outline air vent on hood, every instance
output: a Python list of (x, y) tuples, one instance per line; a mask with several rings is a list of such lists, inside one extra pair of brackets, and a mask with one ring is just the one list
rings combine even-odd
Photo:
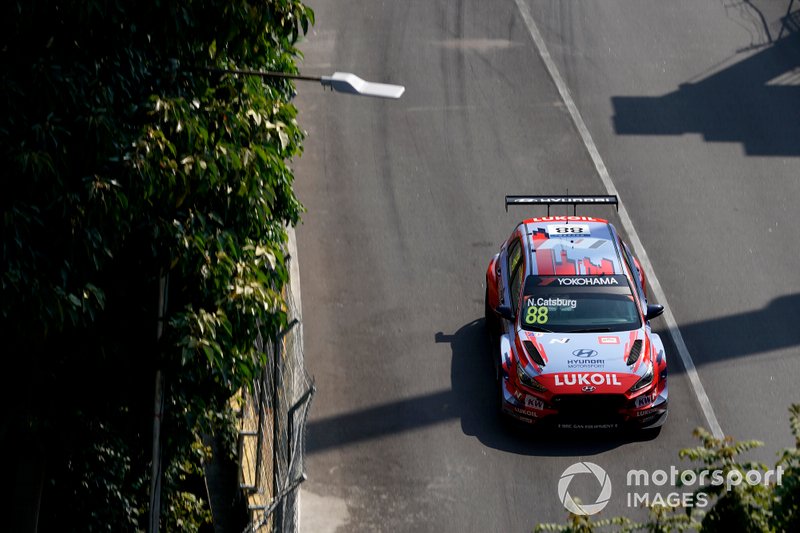
[(634, 340), (634, 342), (628, 356), (627, 361), (627, 365), (633, 365), (638, 359), (640, 355), (642, 347), (642, 340)]
[(531, 341), (525, 340), (523, 344), (528, 355), (538, 366), (543, 367), (545, 366), (545, 362), (539, 352)]

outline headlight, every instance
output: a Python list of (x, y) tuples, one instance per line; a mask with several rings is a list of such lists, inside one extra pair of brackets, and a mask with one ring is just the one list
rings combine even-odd
[(547, 391), (546, 387), (545, 387), (540, 384), (533, 378), (528, 375), (524, 370), (521, 364), (517, 363), (516, 367), (519, 380), (522, 384), (536, 391), (541, 392), (545, 392)]
[(653, 366), (651, 361), (648, 365), (647, 369), (643, 376), (630, 388), (629, 392), (634, 392), (646, 387), (652, 384), (654, 377)]

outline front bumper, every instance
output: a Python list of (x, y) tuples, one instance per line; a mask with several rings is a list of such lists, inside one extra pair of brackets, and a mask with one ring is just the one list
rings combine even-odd
[(594, 430), (609, 430), (626, 428), (647, 429), (660, 427), (665, 423), (668, 412), (668, 392), (666, 383), (657, 395), (652, 391), (629, 400), (622, 395), (576, 395), (565, 395), (554, 397), (547, 401), (517, 387), (506, 377), (501, 383), (501, 411), (511, 418), (529, 425), (543, 426), (545, 425), (561, 429)]

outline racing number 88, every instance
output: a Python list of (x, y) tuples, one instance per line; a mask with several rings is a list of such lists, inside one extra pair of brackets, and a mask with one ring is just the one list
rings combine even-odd
[(545, 306), (536, 307), (538, 306), (529, 306), (526, 311), (525, 320), (526, 324), (544, 324), (548, 322), (548, 308)]

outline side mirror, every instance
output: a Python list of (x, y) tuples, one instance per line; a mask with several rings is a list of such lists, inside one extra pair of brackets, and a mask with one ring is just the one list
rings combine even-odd
[(664, 306), (657, 304), (648, 304), (647, 307), (646, 317), (645, 317), (648, 321), (661, 315), (664, 311)]
[(513, 321), (515, 317), (511, 307), (505, 305), (501, 305), (496, 308), (496, 312), (503, 318), (510, 321)]

